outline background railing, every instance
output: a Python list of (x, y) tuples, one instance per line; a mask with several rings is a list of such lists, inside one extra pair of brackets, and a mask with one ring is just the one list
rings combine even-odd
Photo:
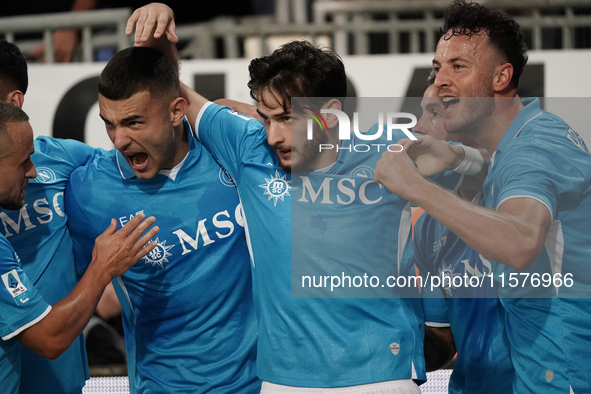
[[(363, 1), (341, 0), (276, 0), (275, 14), (270, 16), (220, 17), (204, 23), (188, 24), (177, 26), (182, 58), (196, 59), (254, 57), (269, 54), (280, 44), (294, 38), (306, 38), (316, 44), (331, 45), (340, 55), (354, 55), (388, 53), (428, 53), (434, 51), (439, 35), (438, 31), (444, 9), (450, 4), (450, 0), (371, 0)], [(59, 28), (77, 28), (81, 30), (81, 48), (77, 61), (93, 62), (96, 50), (108, 48), (113, 52), (130, 45), (133, 41), (124, 34), (125, 23), (131, 12), (129, 8), (107, 10), (0, 18), (0, 35), (17, 44), (25, 53), (43, 42), (48, 47), (52, 46), (52, 32)], [(534, 50), (591, 48), (591, 2), (587, 0), (499, 0), (483, 2), (515, 16), (524, 30), (529, 48)], [(41, 37), (36, 39), (20, 39), (19, 34), (36, 33)], [(48, 50), (46, 62), (53, 62), (53, 54)]]
[[(29, 52), (43, 43), (46, 48), (53, 48), (53, 32), (58, 29), (81, 29), (81, 51), (77, 59), (86, 62), (94, 61), (95, 51), (102, 48), (121, 50), (133, 44), (133, 40), (125, 35), (125, 28), (127, 20), (131, 14), (132, 10), (128, 8), (120, 8), (118, 9), (100, 10), (70, 13), (61, 13), (10, 17), (0, 18), (0, 33), (7, 41), (15, 43), (25, 53)], [(54, 51), (46, 51), (46, 63), (54, 63)], [(36, 33), (43, 38), (31, 38)]]

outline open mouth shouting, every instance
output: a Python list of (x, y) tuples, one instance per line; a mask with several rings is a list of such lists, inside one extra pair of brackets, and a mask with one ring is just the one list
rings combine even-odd
[(148, 165), (148, 154), (143, 152), (139, 152), (137, 153), (129, 154), (125, 154), (125, 156), (132, 169), (137, 171), (141, 171), (145, 170)]
[(442, 105), (445, 111), (449, 111), (450, 110), (460, 102), (460, 99), (457, 97), (442, 97), (441, 100)]

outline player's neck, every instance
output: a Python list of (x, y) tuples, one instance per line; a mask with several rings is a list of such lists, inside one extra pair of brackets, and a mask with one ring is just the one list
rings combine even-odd
[(187, 155), (189, 151), (189, 145), (188, 136), (186, 130), (181, 122), (181, 125), (174, 128), (175, 148), (175, 154), (174, 152), (171, 168), (173, 168), (183, 161)]

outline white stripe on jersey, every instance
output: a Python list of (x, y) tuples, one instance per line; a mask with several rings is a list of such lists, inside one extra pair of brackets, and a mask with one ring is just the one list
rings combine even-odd
[[(544, 244), (550, 261), (553, 276), (562, 273), (564, 246), (564, 235), (562, 229), (562, 223), (558, 220), (554, 220), (550, 227)], [(556, 293), (558, 296), (559, 287), (556, 287)]]

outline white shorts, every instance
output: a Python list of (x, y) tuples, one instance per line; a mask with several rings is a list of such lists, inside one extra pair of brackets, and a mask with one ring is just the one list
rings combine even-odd
[(299, 387), (280, 385), (267, 382), (262, 382), (261, 394), (280, 394), (303, 393), (334, 394), (422, 394), (416, 383), (411, 379), (402, 379), (361, 385), (333, 388), (321, 388)]

